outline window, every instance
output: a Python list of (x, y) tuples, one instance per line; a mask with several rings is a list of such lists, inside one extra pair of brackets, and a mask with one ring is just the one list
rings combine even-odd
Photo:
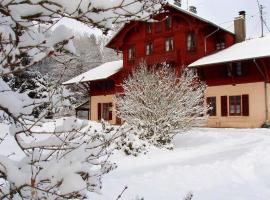
[(235, 116), (240, 116), (241, 114), (241, 96), (230, 96), (229, 99), (229, 111), (230, 115)]
[(112, 103), (98, 103), (98, 120), (99, 120), (103, 119), (109, 121), (107, 120), (112, 120)]
[(152, 24), (151, 23), (147, 23), (146, 28), (146, 33), (150, 34), (151, 32), (152, 34)]
[(135, 58), (135, 47), (133, 46), (129, 48), (128, 49), (128, 61), (133, 61)]
[(241, 62), (237, 62), (235, 65), (235, 72), (236, 76), (242, 76), (243, 74), (242, 66)]
[(226, 45), (225, 47), (225, 43), (224, 39), (220, 39), (216, 44), (216, 50), (220, 50), (225, 49)]
[[(249, 116), (249, 95), (247, 94), (243, 94), (245, 95), (241, 95), (229, 96), (229, 115), (232, 116)], [(221, 96), (221, 116), (228, 116), (228, 111), (227, 96)]]
[(233, 73), (233, 68), (232, 64), (228, 64), (226, 70), (227, 70), (226, 74), (228, 77), (232, 77)]
[(210, 107), (208, 111), (208, 115), (211, 116), (216, 116), (216, 97), (207, 97), (207, 103), (209, 106)]
[(156, 25), (156, 32), (158, 33), (162, 31), (162, 23), (161, 22), (157, 22)]
[(166, 28), (167, 30), (172, 28), (172, 17), (171, 16), (167, 16), (166, 20), (165, 21)]
[(191, 32), (187, 34), (187, 39), (186, 37), (187, 45), (187, 51), (192, 52), (196, 50), (196, 36), (195, 32)]
[(150, 42), (146, 44), (145, 47), (145, 54), (147, 55), (151, 55), (153, 52), (153, 44), (154, 43)]
[(237, 77), (242, 76), (243, 76), (243, 70), (241, 62), (236, 62), (238, 63), (233, 63), (227, 64), (226, 69), (226, 76), (228, 77), (239, 76)]
[(165, 43), (165, 51), (168, 52), (173, 51), (174, 45), (174, 43), (173, 38), (166, 38)]

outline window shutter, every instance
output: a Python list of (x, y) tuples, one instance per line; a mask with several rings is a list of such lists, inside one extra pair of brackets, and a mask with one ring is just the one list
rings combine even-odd
[(242, 115), (245, 116), (249, 116), (249, 95), (245, 94), (247, 95), (242, 95)]
[(109, 120), (112, 120), (112, 103), (109, 103)]
[(228, 111), (227, 100), (227, 96), (221, 96), (221, 116), (228, 116)]
[(101, 120), (101, 103), (98, 103), (98, 120)]

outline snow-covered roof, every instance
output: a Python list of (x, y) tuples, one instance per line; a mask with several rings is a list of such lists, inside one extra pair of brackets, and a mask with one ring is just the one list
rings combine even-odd
[(68, 81), (64, 82), (63, 85), (86, 82), (91, 81), (100, 80), (105, 79), (115, 74), (120, 71), (123, 67), (123, 61), (121, 60), (117, 60), (119, 61), (114, 61), (105, 63), (84, 73), (77, 76)]
[[(199, 16), (199, 15), (196, 14), (187, 10), (186, 10), (179, 6), (174, 3), (174, 0), (168, 0), (166, 5), (167, 5), (179, 11), (195, 18), (201, 21), (205, 22), (214, 26), (221, 30), (228, 32), (232, 34), (235, 34), (229, 30), (226, 29), (221, 26), (218, 25), (214, 23), (209, 20)], [(124, 25), (115, 33), (111, 39), (107, 42), (106, 47), (110, 46), (109, 45), (114, 39), (124, 28), (126, 24)], [(141, 20), (136, 20), (139, 21)]]
[(248, 40), (245, 41), (240, 43), (235, 44), (223, 50), (208, 56), (202, 58), (190, 64), (188, 67), (197, 67), (207, 65), (224, 63), (229, 62), (239, 61), (253, 59), (259, 58), (270, 57), (270, 35), (265, 36), (265, 37)]

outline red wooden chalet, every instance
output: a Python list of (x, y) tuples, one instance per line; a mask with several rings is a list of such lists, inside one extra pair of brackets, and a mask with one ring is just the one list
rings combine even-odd
[[(115, 112), (115, 108), (114, 97), (116, 93), (122, 91), (121, 84), (123, 80), (140, 62), (145, 61), (149, 65), (158, 64), (164, 62), (170, 63), (178, 72), (184, 67), (188, 66), (197, 68), (201, 78), (206, 81), (209, 86), (206, 95), (206, 101), (213, 106), (212, 112), (216, 111), (215, 115), (208, 113), (212, 116), (207, 126), (222, 127), (259, 127), (265, 120), (259, 119), (257, 114), (253, 115), (253, 108), (250, 107), (251, 99), (251, 95), (248, 91), (240, 92), (241, 86), (237, 91), (229, 87), (242, 84), (247, 84), (260, 82), (265, 83), (269, 62), (268, 57), (253, 61), (252, 56), (245, 60), (238, 62), (239, 58), (235, 60), (229, 58), (222, 63), (215, 63), (213, 64), (206, 62), (200, 65), (196, 64), (196, 61), (205, 59), (212, 55), (219, 55), (223, 57), (222, 53), (237, 42), (241, 42), (245, 40), (245, 13), (241, 11), (235, 21), (235, 34), (209, 21), (198, 16), (196, 13), (182, 9), (177, 3), (169, 3), (164, 6), (163, 12), (156, 15), (147, 21), (131, 21), (123, 26), (108, 43), (107, 47), (115, 50), (123, 55), (123, 60), (109, 63), (98, 67), (94, 70), (90, 70), (83, 81), (79, 80), (82, 76), (76, 77), (64, 84), (71, 84), (77, 82), (84, 82), (90, 85), (90, 119), (98, 121), (103, 118), (113, 124), (118, 122)], [(255, 118), (257, 123), (247, 124)], [(99, 76), (101, 72), (109, 72), (103, 76)], [(227, 91), (219, 95), (218, 91)], [(260, 112), (264, 113), (265, 107)], [(255, 86), (253, 90), (259, 89)], [(248, 123), (246, 123), (248, 116), (249, 118)], [(243, 71), (243, 65), (245, 65), (245, 69)], [(260, 101), (265, 105), (267, 103)]]

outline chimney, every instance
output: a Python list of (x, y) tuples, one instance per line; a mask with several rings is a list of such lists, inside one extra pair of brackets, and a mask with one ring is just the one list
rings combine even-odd
[(177, 6), (181, 7), (182, 1), (183, 0), (174, 0), (174, 4)]
[(239, 16), (234, 19), (234, 25), (235, 35), (236, 41), (237, 43), (245, 41), (246, 37), (246, 21), (245, 16), (246, 18), (246, 12), (244, 11), (240, 11), (239, 14)]
[(197, 14), (197, 8), (194, 6), (189, 6), (189, 11), (195, 14)]

